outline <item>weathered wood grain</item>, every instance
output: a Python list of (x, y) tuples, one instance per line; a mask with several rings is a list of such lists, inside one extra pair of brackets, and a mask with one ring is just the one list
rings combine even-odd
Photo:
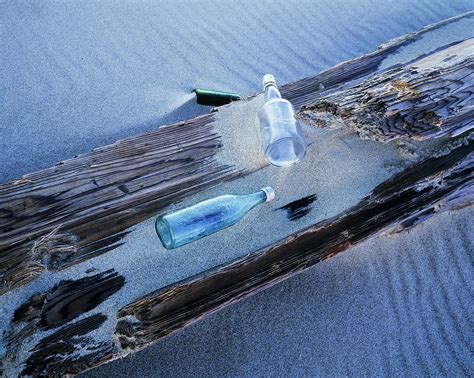
[(110, 359), (113, 354), (117, 350), (112, 340), (98, 342), (87, 335), (98, 328), (103, 324), (107, 317), (102, 314), (96, 314), (63, 327), (41, 341), (31, 350), (31, 354), (25, 362), (25, 366), (21, 373), (22, 376), (47, 377), (62, 377), (68, 374), (73, 374), (78, 373), (88, 367), (93, 366), (100, 362)]
[(417, 40), (427, 33), (464, 18), (474, 18), (474, 11), (452, 17), (424, 27), (416, 31), (391, 40), (379, 46), (377, 50), (371, 53), (362, 56), (339, 64), (314, 76), (309, 77), (284, 85), (280, 88), (283, 97), (290, 100), (297, 110), (304, 106), (313, 102), (320, 97), (319, 92), (332, 88), (336, 85), (362, 77), (377, 71), (379, 66), (386, 57), (394, 53), (402, 47)]
[(163, 127), (151, 133), (128, 139), (61, 163), (56, 167), (24, 176), (20, 181), (16, 181), (0, 186), (0, 293), (25, 284), (46, 269), (54, 271), (104, 253), (117, 246), (129, 227), (147, 218), (160, 209), (186, 196), (241, 174), (235, 168), (218, 164), (213, 157), (221, 146), (218, 135), (212, 131), (213, 114), (190, 121)]
[[(154, 292), (118, 310), (115, 333), (103, 335), (101, 328), (108, 319), (115, 319), (115, 314), (102, 314), (96, 308), (124, 285), (124, 278), (111, 271), (60, 283), (31, 297), (15, 311), (10, 330), (2, 338), (8, 350), (0, 368), (35, 376), (74, 374), (139, 349), (211, 312), (286, 278), (367, 238), (390, 228), (390, 233), (404, 230), (438, 211), (473, 203), (473, 136), (466, 133), (472, 113), (464, 112), (471, 104), (465, 100), (456, 103), (464, 118), (454, 123), (441, 142), (443, 154), (423, 161), (379, 186), (358, 205), (247, 257)], [(25, 176), (19, 180), (0, 186), (0, 294), (30, 282), (45, 270), (60, 270), (107, 252), (119, 245), (128, 228), (185, 196), (248, 173), (235, 166), (218, 163), (215, 156), (224, 147), (213, 125), (213, 113), (186, 122), (163, 127), (150, 133), (124, 140), (61, 163), (55, 167)], [(337, 66), (316, 76), (283, 87), (281, 92), (306, 113), (322, 94), (329, 98), (328, 90), (345, 83), (346, 91), (355, 90), (348, 82), (374, 72), (385, 57), (407, 42), (421, 36), (421, 30), (382, 46), (375, 52)], [(291, 218), (307, 212), (314, 198), (310, 196), (283, 207)], [(436, 75), (441, 79), (455, 71), (436, 72), (428, 67), (419, 78), (427, 80)], [(472, 96), (472, 74), (463, 83), (465, 96)], [(420, 137), (402, 129), (397, 131), (404, 137)], [(405, 110), (416, 109), (418, 103), (409, 101)], [(423, 138), (432, 138), (436, 135), (423, 130)], [(426, 31), (443, 25), (450, 20), (427, 27)], [(376, 75), (368, 79), (383, 85)], [(472, 13), (452, 19), (472, 17)], [(43, 338), (31, 341), (37, 333)], [(414, 118), (406, 120), (410, 128)], [(452, 97), (443, 92), (449, 103)], [(447, 141), (449, 135), (459, 136)]]
[(15, 311), (11, 323), (11, 327), (3, 336), (4, 342), (7, 352), (5, 358), (8, 362), (15, 361), (18, 352), (24, 344), (39, 331), (45, 331), (59, 327), (87, 312), (92, 310), (122, 288), (125, 283), (125, 278), (112, 269), (104, 272), (74, 280), (67, 280), (61, 281), (46, 292), (37, 293), (31, 297)]
[[(217, 163), (215, 157), (219, 150), (223, 148), (221, 137), (213, 128), (213, 113), (187, 121), (161, 127), (149, 133), (129, 138), (62, 162), (54, 167), (26, 175), (19, 179), (0, 186), (0, 294), (28, 283), (46, 270), (57, 271), (105, 253), (117, 247), (130, 226), (138, 223), (186, 196), (248, 173), (231, 163), (227, 165)], [(282, 94), (293, 102), (297, 110), (319, 97), (321, 92), (376, 71), (380, 63), (390, 54), (402, 46), (418, 38), (425, 33), (465, 17), (474, 17), (473, 11), (429, 26), (380, 46), (377, 51), (338, 65), (315, 76), (282, 86)]]
[[(308, 228), (277, 243), (231, 263), (221, 266), (149, 294), (120, 309), (117, 314), (115, 334), (98, 337), (94, 334), (106, 320), (106, 315), (99, 313), (63, 326), (33, 345), (24, 342), (27, 338), (14, 340), (9, 346), (9, 359), (3, 362), (8, 368), (15, 363), (21, 367), (22, 374), (37, 376), (58, 376), (80, 372), (127, 354), (135, 352), (212, 312), (298, 273), (325, 259), (329, 258), (368, 238), (384, 232), (393, 233), (412, 227), (433, 214), (474, 203), (474, 133), (459, 137), (446, 145), (444, 153), (436, 157), (428, 158), (398, 174), (375, 188), (372, 193), (350, 209)], [(38, 314), (43, 311), (44, 295), (39, 294), (15, 312), (15, 320), (33, 324), (41, 318)], [(76, 283), (72, 281), (59, 286), (66, 287)], [(24, 361), (17, 356), (27, 356)], [(105, 281), (103, 287), (111, 285)]]
[(361, 137), (385, 142), (402, 137), (408, 137), (417, 139), (436, 138), (447, 136), (455, 136), (474, 127), (474, 39), (470, 39), (428, 56), (409, 65), (396, 68), (371, 77), (355, 87), (332, 93), (302, 107), (300, 114), (301, 119), (318, 127), (350, 127), (356, 130)]

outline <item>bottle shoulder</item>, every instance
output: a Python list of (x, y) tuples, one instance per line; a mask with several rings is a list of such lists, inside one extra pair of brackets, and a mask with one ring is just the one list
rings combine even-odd
[(216, 204), (226, 204), (237, 201), (237, 196), (233, 194), (225, 194), (207, 200), (202, 203), (205, 203), (209, 205), (210, 204), (218, 205)]
[(284, 99), (272, 99), (263, 104), (259, 110), (258, 113), (259, 118), (273, 117), (277, 116), (278, 118), (282, 118), (290, 117), (294, 116), (295, 111), (293, 106), (288, 100)]
[(287, 103), (291, 105), (291, 104), (287, 99), (281, 98), (273, 98), (268, 100), (264, 103), (266, 104), (271, 103)]
[(206, 209), (205, 211), (212, 208), (218, 211), (229, 212), (236, 212), (247, 211), (258, 203), (263, 202), (264, 198), (262, 196), (261, 191), (256, 193), (248, 194), (244, 195), (236, 194), (227, 194), (212, 198), (204, 201), (194, 206), (195, 211), (202, 211)]
[(294, 108), (290, 101), (287, 100), (282, 98), (278, 98), (274, 99), (271, 99), (265, 102), (262, 107), (271, 108), (275, 107), (282, 108), (289, 108), (293, 110), (294, 110)]

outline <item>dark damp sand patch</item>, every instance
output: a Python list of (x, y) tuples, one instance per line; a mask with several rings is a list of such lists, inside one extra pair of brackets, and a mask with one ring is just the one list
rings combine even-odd
[(303, 217), (311, 212), (313, 203), (317, 198), (316, 194), (312, 194), (286, 204), (286, 205), (280, 207), (276, 210), (284, 210), (287, 212), (287, 216), (289, 220), (293, 221)]

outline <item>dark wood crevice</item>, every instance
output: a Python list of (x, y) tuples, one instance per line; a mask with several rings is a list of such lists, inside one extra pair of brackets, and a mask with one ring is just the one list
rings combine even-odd
[[(14, 359), (18, 351), (38, 332), (45, 331), (59, 327), (94, 309), (121, 289), (125, 283), (125, 278), (112, 269), (104, 272), (74, 280), (65, 280), (61, 281), (46, 292), (36, 293), (15, 310), (11, 323), (11, 327), (3, 336), (8, 359)], [(58, 333), (58, 337), (62, 334)]]
[(311, 194), (313, 195), (306, 196), (299, 199), (286, 204), (276, 210), (283, 210), (287, 212), (287, 216), (289, 220), (293, 221), (301, 218), (310, 213), (312, 209), (312, 205), (317, 199), (317, 194)]

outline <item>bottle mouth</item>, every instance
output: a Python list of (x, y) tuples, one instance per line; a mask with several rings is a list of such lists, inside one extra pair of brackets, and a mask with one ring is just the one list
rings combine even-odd
[(261, 189), (261, 190), (265, 192), (266, 196), (266, 201), (264, 202), (269, 202), (273, 200), (275, 197), (275, 192), (273, 188), (269, 186)]
[(262, 81), (264, 89), (270, 85), (276, 85), (276, 81), (273, 75), (271, 74), (267, 74), (263, 76), (263, 80)]
[(268, 162), (275, 166), (282, 167), (289, 167), (301, 161), (305, 157), (306, 150), (304, 142), (296, 138), (291, 137), (287, 137), (278, 140), (270, 144), (265, 151), (265, 157)]

